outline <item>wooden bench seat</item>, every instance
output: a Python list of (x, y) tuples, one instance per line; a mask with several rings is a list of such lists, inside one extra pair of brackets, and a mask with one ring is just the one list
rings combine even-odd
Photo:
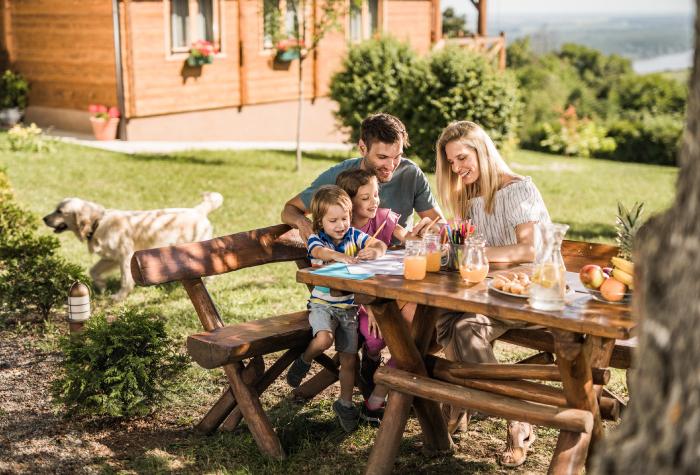
[(216, 368), (245, 359), (268, 354), (291, 348), (300, 348), (305, 349), (311, 339), (311, 330), (308, 320), (308, 310), (293, 313), (241, 323), (191, 335), (187, 339), (187, 348), (190, 355), (199, 365), (207, 369)]
[[(178, 281), (184, 286), (205, 331), (187, 337), (188, 352), (197, 363), (207, 369), (222, 368), (226, 374), (229, 384), (215, 404), (197, 425), (197, 431), (209, 433), (220, 427), (231, 430), (244, 418), (262, 454), (278, 459), (285, 458), (284, 450), (260, 402), (260, 396), (304, 350), (311, 338), (307, 310), (227, 326), (223, 322), (204, 284), (205, 277), (276, 262), (295, 262), (300, 269), (309, 266), (305, 244), (298, 238), (298, 232), (285, 225), (278, 225), (217, 238), (207, 241), (139, 251), (134, 254), (131, 263), (131, 271), (137, 285), (146, 286)], [(281, 351), (285, 351), (266, 371), (263, 356)], [(316, 359), (327, 369), (338, 372), (331, 359), (324, 355)]]

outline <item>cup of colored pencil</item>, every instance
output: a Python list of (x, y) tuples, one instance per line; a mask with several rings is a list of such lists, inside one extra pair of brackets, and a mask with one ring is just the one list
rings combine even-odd
[(459, 249), (469, 238), (474, 232), (475, 228), (471, 220), (451, 219), (442, 228), (440, 232), (444, 252), (443, 265), (450, 270), (459, 270), (458, 255)]

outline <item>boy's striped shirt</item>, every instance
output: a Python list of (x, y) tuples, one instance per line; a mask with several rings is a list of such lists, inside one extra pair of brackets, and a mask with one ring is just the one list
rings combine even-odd
[[(370, 236), (356, 228), (350, 227), (343, 237), (339, 244), (335, 245), (332, 239), (322, 230), (315, 234), (311, 234), (307, 241), (308, 257), (312, 258), (311, 252), (314, 248), (321, 247), (329, 248), (338, 252), (345, 253), (345, 249), (352, 243), (358, 251), (366, 246), (369, 240)], [(348, 294), (340, 296), (332, 296), (329, 288), (317, 286), (312, 291), (310, 301), (318, 303), (327, 304), (339, 307), (346, 307), (354, 304), (354, 294)]]

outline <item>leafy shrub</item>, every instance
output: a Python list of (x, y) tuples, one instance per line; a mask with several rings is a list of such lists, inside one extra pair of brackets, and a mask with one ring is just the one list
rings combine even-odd
[(69, 413), (117, 417), (143, 416), (152, 412), (176, 386), (187, 365), (187, 357), (178, 353), (176, 343), (167, 334), (164, 323), (153, 312), (126, 307), (122, 309), (113, 322), (109, 322), (104, 314), (95, 315), (88, 322), (80, 335), (62, 338), (60, 345), (64, 357), (62, 375), (52, 384), (52, 391), (57, 403), (63, 405)]
[[(414, 77), (425, 78), (425, 67), (416, 54), (408, 45), (390, 37), (383, 37), (379, 39), (370, 40), (350, 48), (341, 68), (331, 79), (330, 88), (330, 97), (338, 103), (337, 117), (342, 126), (348, 128), (353, 142), (359, 141), (360, 125), (365, 117), (373, 113), (384, 112), (393, 114), (405, 121), (401, 114), (406, 108), (401, 104), (411, 92), (410, 88), (415, 86)], [(410, 128), (409, 136), (413, 135)]]
[(53, 145), (51, 139), (44, 134), (41, 128), (40, 128), (33, 123), (29, 126), (18, 124), (12, 127), (8, 132), (7, 136), (9, 147), (11, 151), (37, 152), (53, 151)]
[(20, 318), (27, 316), (36, 311), (45, 319), (54, 307), (65, 302), (70, 285), (77, 280), (85, 282), (88, 280), (80, 266), (69, 263), (54, 253), (59, 246), (58, 240), (51, 236), (38, 236), (25, 229), (0, 240), (0, 313), (7, 317)]
[[(37, 219), (30, 213), (18, 206), (8, 193), (8, 199), (0, 200), (0, 317), (16, 319), (28, 318), (36, 312), (45, 319), (55, 306), (64, 302), (70, 285), (77, 280), (88, 281), (81, 267), (69, 263), (55, 253), (60, 244), (54, 236), (37, 236)], [(0, 172), (0, 189), (10, 185), (5, 178), (3, 182), (4, 174)]]
[(0, 108), (18, 108), (22, 109), (26, 108), (29, 89), (29, 85), (27, 81), (21, 74), (12, 72), (11, 70), (6, 70), (0, 78)]
[(596, 153), (609, 153), (615, 150), (616, 145), (614, 140), (606, 136), (607, 131), (605, 127), (598, 125), (590, 119), (579, 119), (573, 106), (570, 106), (561, 116), (559, 121), (555, 123), (543, 123), (544, 137), (540, 143), (546, 150), (571, 156), (589, 157)]
[(434, 145), (442, 129), (452, 121), (461, 120), (469, 120), (478, 123), (498, 145), (504, 145), (514, 138), (517, 127), (520, 103), (515, 79), (510, 74), (498, 72), (483, 55), (464, 50), (458, 47), (447, 47), (432, 54), (426, 58), (428, 65), (427, 81), (417, 75), (412, 76), (413, 87), (403, 95), (404, 118), (414, 147), (413, 152), (420, 157), (427, 170), (435, 170), (435, 150)]
[[(0, 206), (8, 202), (13, 199), (14, 195), (8, 178), (6, 172), (4, 168), (0, 168)], [(0, 231), (0, 235), (2, 235), (1, 229)]]
[(614, 152), (605, 154), (606, 158), (622, 161), (667, 165), (676, 165), (684, 124), (683, 118), (677, 115), (662, 115), (652, 116), (648, 114), (644, 114), (635, 118), (620, 119), (611, 123), (608, 128), (608, 136), (614, 139), (617, 146)]
[(687, 88), (685, 84), (657, 73), (644, 75), (628, 75), (621, 79), (617, 91), (617, 99), (621, 108), (629, 111), (648, 112), (654, 114), (684, 114), (687, 97)]

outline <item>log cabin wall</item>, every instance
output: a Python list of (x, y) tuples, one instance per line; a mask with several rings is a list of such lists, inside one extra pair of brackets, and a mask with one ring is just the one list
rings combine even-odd
[[(119, 0), (124, 94), (128, 136), (134, 139), (172, 139), (166, 130), (172, 124), (175, 138), (206, 140), (206, 129), (187, 135), (193, 120), (211, 121), (236, 119), (249, 127), (255, 124), (269, 125), (270, 119), (296, 123), (295, 104), (297, 90), (297, 61), (279, 64), (273, 62), (274, 51), (263, 46), (263, 0), (239, 0), (220, 0), (216, 0), (222, 49), (212, 63), (199, 68), (185, 68), (186, 52), (172, 54), (170, 47), (170, 0)], [(117, 104), (114, 44), (112, 26), (112, 1), (106, 0), (0, 0), (2, 47), (7, 53), (9, 66), (25, 75), (32, 85), (26, 119), (39, 125), (88, 132), (87, 105), (91, 103)], [(409, 42), (420, 53), (429, 52), (435, 0), (378, 0), (379, 16), (378, 34), (389, 34)], [(306, 99), (327, 96), (331, 76), (340, 66), (350, 41), (348, 4), (346, 14), (341, 20), (341, 28), (326, 35), (315, 54), (304, 62), (304, 95)], [(308, 136), (307, 140), (323, 140), (333, 136), (332, 101), (324, 99), (307, 117), (318, 121), (308, 127), (324, 129), (317, 137)], [(279, 104), (279, 114), (275, 115), (269, 108)], [(223, 129), (215, 137), (219, 140), (226, 138)], [(232, 132), (230, 139), (246, 140)]]
[(84, 0), (76, 1), (54, 0), (4, 0), (3, 5), (3, 43), (5, 47), (9, 44), (9, 67), (25, 76), (30, 83), (29, 104), (51, 108), (86, 110), (89, 103), (116, 104), (116, 84), (111, 2), (104, 0)]

